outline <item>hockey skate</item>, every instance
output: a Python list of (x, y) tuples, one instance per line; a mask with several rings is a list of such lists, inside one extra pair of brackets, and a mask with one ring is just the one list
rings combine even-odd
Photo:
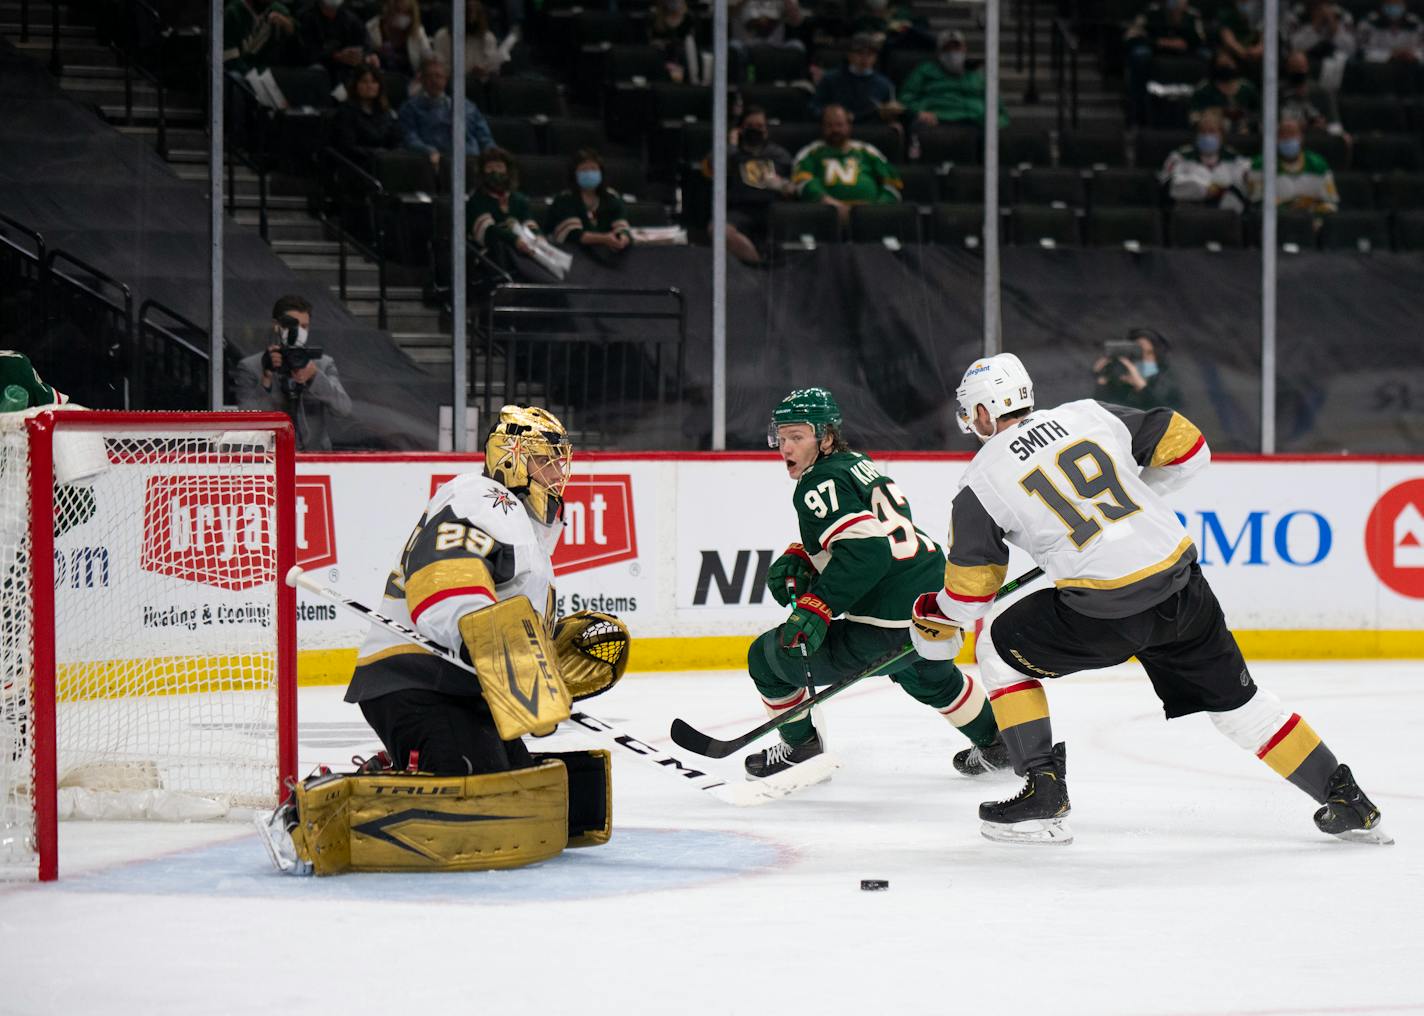
[(1005, 770), (1011, 771), (1012, 765), (1002, 735), (998, 735), (992, 743), (986, 746), (975, 745), (954, 755), (953, 764), (956, 771), (967, 776), (974, 777)]
[(766, 750), (747, 756), (744, 761), (747, 780), (755, 785), (754, 801), (748, 800), (741, 803), (760, 803), (789, 795), (810, 786), (829, 781), (839, 763), (825, 748), (818, 731), (811, 740), (795, 746), (779, 741)]
[(1358, 787), (1348, 766), (1340, 763), (1327, 783), (1327, 799), (1325, 805), (1315, 812), (1314, 822), (1321, 831), (1343, 840), (1381, 845), (1393, 844), (1394, 839), (1381, 828), (1381, 815), (1378, 809)]
[(298, 857), (295, 845), (289, 831), (295, 827), (297, 819), (295, 806), (290, 803), (282, 803), (269, 815), (259, 814), (254, 817), (254, 824), (261, 835), (264, 846), (275, 869), (282, 873), (296, 875), (312, 875), (312, 865)]
[(1011, 799), (995, 802), (985, 802), (980, 805), (981, 831), (986, 838), (1001, 842), (1067, 845), (1072, 842), (1072, 834), (1062, 819), (1071, 811), (1066, 782), (1066, 750), (1063, 741), (1053, 747), (1051, 764), (1030, 767), (1021, 792)]

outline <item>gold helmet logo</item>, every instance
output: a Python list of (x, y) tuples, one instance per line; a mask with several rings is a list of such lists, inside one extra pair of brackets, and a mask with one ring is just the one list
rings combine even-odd
[(563, 493), (571, 470), (572, 450), (566, 429), (555, 416), (542, 408), (507, 405), (502, 408), (485, 444), (485, 472), (520, 498), (536, 519), (549, 526), (558, 520), (563, 504)]

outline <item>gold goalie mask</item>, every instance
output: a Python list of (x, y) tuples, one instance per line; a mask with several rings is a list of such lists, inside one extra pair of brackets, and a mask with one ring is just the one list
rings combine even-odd
[(524, 503), (535, 519), (545, 525), (552, 525), (559, 519), (563, 504), (563, 493), (571, 471), (572, 449), (565, 428), (555, 416), (542, 408), (507, 405), (502, 408), (485, 444), (485, 471), (488, 476), (507, 487)]

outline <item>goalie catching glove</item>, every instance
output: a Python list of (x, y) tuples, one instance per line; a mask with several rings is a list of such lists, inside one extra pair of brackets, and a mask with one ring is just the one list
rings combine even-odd
[(555, 655), (566, 685), (573, 700), (578, 701), (604, 692), (618, 682), (626, 671), (630, 640), (627, 628), (619, 619), (611, 615), (594, 611), (579, 611), (559, 619), (555, 624), (553, 638)]
[(940, 608), (936, 591), (923, 594), (916, 599), (912, 609), (910, 634), (912, 643), (918, 655), (926, 660), (953, 660), (964, 643), (964, 630), (948, 618)]

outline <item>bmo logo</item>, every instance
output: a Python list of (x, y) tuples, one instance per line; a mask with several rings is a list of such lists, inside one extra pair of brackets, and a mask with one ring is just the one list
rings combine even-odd
[(334, 526), (334, 515), (330, 476), (297, 476), (295, 483), (295, 546), (297, 564), (305, 569), (328, 567), (338, 562)]
[(1403, 596), (1424, 600), (1424, 479), (1413, 479), (1397, 485), (1384, 493), (1371, 511), (1366, 524), (1365, 547), (1371, 566), (1384, 585)]
[(572, 477), (565, 490), (564, 531), (552, 557), (555, 575), (561, 575), (637, 558), (636, 533), (630, 475), (590, 475)]

